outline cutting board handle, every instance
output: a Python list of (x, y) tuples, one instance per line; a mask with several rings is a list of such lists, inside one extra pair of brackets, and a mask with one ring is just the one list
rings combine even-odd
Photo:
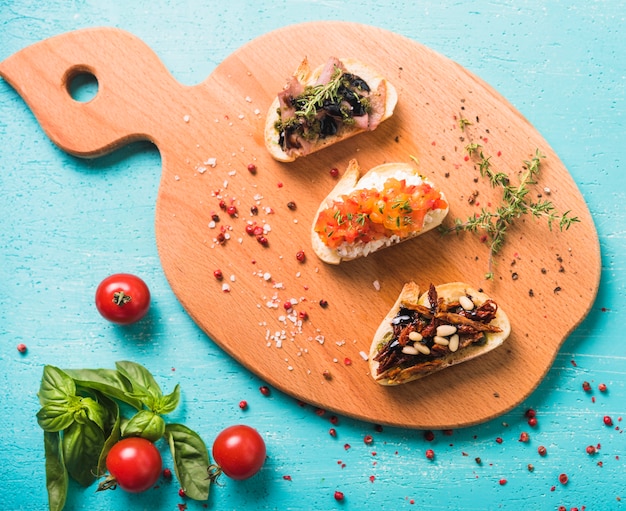
[[(0, 63), (0, 75), (22, 96), (51, 140), (62, 149), (74, 155), (88, 158), (100, 156), (130, 142), (138, 140), (158, 140), (165, 119), (164, 114), (172, 111), (183, 86), (174, 79), (153, 51), (138, 38), (127, 32), (112, 28), (90, 28), (62, 34), (24, 48)], [(84, 102), (74, 99), (70, 92), (70, 83), (80, 74), (93, 75), (97, 81), (97, 91), (91, 100)]]

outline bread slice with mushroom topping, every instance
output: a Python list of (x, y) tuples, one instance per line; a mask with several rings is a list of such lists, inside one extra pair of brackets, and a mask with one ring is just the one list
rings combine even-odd
[(392, 115), (398, 98), (396, 89), (380, 73), (356, 59), (330, 57), (326, 63), (312, 70), (305, 57), (290, 80), (269, 107), (264, 130), (265, 146), (277, 161), (289, 162), (362, 132), (374, 130), (383, 121)]

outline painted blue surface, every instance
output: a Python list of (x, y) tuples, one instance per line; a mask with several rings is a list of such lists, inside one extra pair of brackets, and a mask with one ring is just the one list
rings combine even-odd
[[(184, 404), (173, 416), (201, 433), (208, 445), (222, 427), (241, 421), (257, 427), (266, 438), (269, 458), (261, 474), (246, 482), (225, 481), (213, 489), (207, 504), (181, 500), (175, 481), (138, 496), (71, 487), (67, 510), (177, 510), (185, 502), (190, 510), (405, 509), (436, 510), (556, 510), (559, 505), (605, 511), (624, 509), (626, 496), (626, 436), (622, 433), (626, 418), (626, 345), (624, 337), (626, 186), (624, 150), (626, 131), (626, 5), (625, 1), (458, 1), (368, 0), (350, 3), (337, 0), (195, 2), (137, 1), (129, 2), (4, 0), (0, 2), (0, 60), (37, 41), (78, 28), (105, 25), (130, 30), (152, 47), (175, 77), (186, 85), (202, 81), (230, 53), (262, 33), (296, 22), (329, 19), (357, 21), (396, 31), (447, 55), (494, 86), (534, 124), (560, 156), (577, 183), (595, 219), (602, 251), (602, 279), (598, 297), (589, 316), (565, 343), (546, 379), (522, 406), (491, 422), (425, 440), (422, 432), (389, 428), (378, 431), (371, 425), (339, 417), (336, 439), (329, 435), (330, 421), (276, 391), (266, 398), (257, 391), (262, 382), (227, 357), (194, 325), (173, 296), (160, 267), (154, 240), (154, 207), (160, 172), (159, 153), (149, 144), (139, 143), (92, 162), (68, 156), (51, 144), (20, 97), (0, 79), (0, 429), (4, 437), (0, 458), (0, 509), (45, 510), (46, 506), (42, 434), (35, 420), (38, 387), (44, 363), (67, 367), (112, 367), (115, 360), (131, 359), (147, 366), (166, 390), (181, 383)], [(93, 304), (93, 292), (101, 279), (117, 270), (141, 274), (153, 291), (153, 307), (147, 319), (126, 330), (101, 320)], [(529, 406), (538, 410), (539, 426), (530, 429), (523, 414)], [(602, 446), (594, 458), (584, 453), (589, 444)], [(602, 416), (612, 415), (616, 427), (603, 426)], [(522, 430), (531, 433), (529, 444), (517, 441)], [(567, 473), (570, 480), (566, 487), (558, 483), (558, 474)], [(346, 494), (341, 504), (333, 499), (335, 489)], [(594, 391), (585, 394), (580, 385), (589, 380)], [(246, 398), (250, 408), (242, 413), (237, 403)], [(429, 447), (437, 454), (432, 462), (423, 455)], [(547, 457), (537, 455), (539, 444), (547, 447)], [(29, 346), (26, 354), (17, 352), (19, 342)], [(609, 387), (605, 394), (596, 389), (601, 381)], [(369, 433), (375, 438), (371, 446), (362, 441)]]

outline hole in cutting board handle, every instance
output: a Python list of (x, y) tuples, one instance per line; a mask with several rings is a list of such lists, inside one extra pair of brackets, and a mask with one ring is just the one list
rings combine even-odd
[(87, 103), (94, 99), (98, 93), (99, 87), (98, 80), (94, 73), (90, 69), (81, 66), (70, 69), (67, 74), (65, 82), (67, 91), (73, 100), (82, 103)]

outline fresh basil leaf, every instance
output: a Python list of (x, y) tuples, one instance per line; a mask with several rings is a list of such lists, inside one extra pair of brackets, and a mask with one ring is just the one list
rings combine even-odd
[(80, 484), (86, 487), (93, 483), (97, 470), (99, 458), (104, 445), (104, 434), (98, 425), (88, 419), (83, 422), (76, 421), (64, 431), (62, 444), (63, 450), (63, 456), (68, 473), (74, 479)]
[(104, 433), (106, 429), (105, 424), (107, 420), (107, 410), (99, 403), (90, 397), (86, 397), (81, 399), (81, 405), (86, 412), (88, 418), (99, 426)]
[(138, 412), (127, 422), (123, 430), (123, 437), (134, 436), (140, 436), (154, 442), (162, 438), (165, 432), (165, 422), (159, 415), (151, 411), (143, 410)]
[(68, 474), (64, 463), (60, 435), (58, 432), (50, 432), (44, 431), (44, 438), (45, 463), (46, 477), (46, 483), (48, 495), (49, 511), (62, 511), (65, 505), (68, 489)]
[(129, 381), (126, 377), (116, 370), (110, 369), (81, 369), (75, 370), (65, 370), (65, 372), (74, 379), (77, 385), (89, 389), (96, 390), (112, 398), (128, 404), (138, 410), (142, 409), (142, 402), (130, 396), (132, 391), (132, 387)]
[(71, 425), (74, 421), (74, 410), (71, 410), (67, 404), (56, 402), (50, 402), (43, 405), (36, 415), (38, 423), (43, 430), (47, 432), (57, 432), (65, 429)]
[(204, 442), (198, 434), (182, 424), (168, 424), (165, 431), (174, 463), (177, 478), (186, 495), (195, 500), (207, 500), (211, 481), (206, 475), (210, 464), (208, 451)]
[(155, 406), (154, 411), (160, 414), (166, 414), (170, 413), (176, 409), (179, 403), (180, 399), (180, 388), (178, 384), (177, 384), (174, 389), (171, 393), (166, 395), (159, 399)]
[(107, 430), (110, 431), (107, 438), (106, 438), (98, 460), (98, 466), (96, 474), (99, 477), (106, 473), (106, 458), (112, 446), (120, 440), (121, 436), (121, 418), (118, 404), (105, 396), (100, 396), (100, 402), (107, 411), (109, 420), (107, 426)]
[(163, 396), (161, 389), (151, 373), (143, 366), (135, 362), (131, 362), (127, 360), (123, 360), (119, 362), (115, 362), (115, 366), (119, 372), (123, 374), (130, 382), (134, 393), (145, 391), (155, 398), (159, 398)]
[(76, 387), (73, 379), (60, 369), (54, 366), (46, 365), (44, 367), (42, 379), (38, 395), (40, 401), (42, 405), (51, 402), (69, 403), (76, 394)]

